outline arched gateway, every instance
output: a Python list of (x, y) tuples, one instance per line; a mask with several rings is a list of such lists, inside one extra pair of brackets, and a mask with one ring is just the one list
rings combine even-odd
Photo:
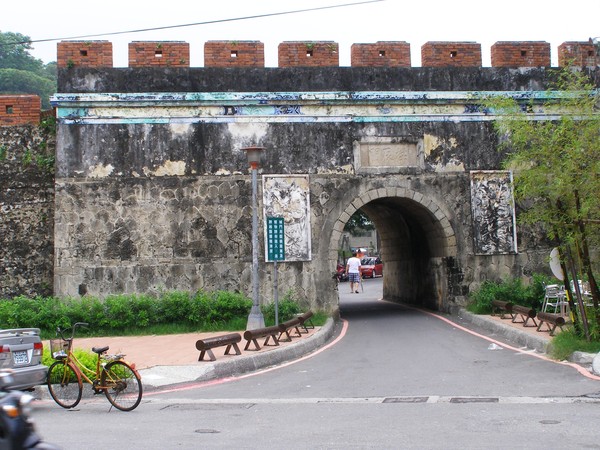
[(359, 209), (365, 212), (375, 224), (381, 239), (381, 256), (385, 262), (384, 299), (422, 305), (434, 309), (445, 308), (444, 302), (447, 292), (446, 265), (450, 258), (456, 258), (456, 237), (447, 215), (434, 199), (428, 198), (408, 188), (391, 187), (371, 190), (359, 195), (344, 211), (341, 217), (336, 221), (331, 240), (330, 253), (331, 264), (337, 262), (339, 245), (346, 220)]
[[(130, 293), (166, 290), (227, 289), (251, 293), (251, 183), (243, 147), (260, 146), (266, 149), (260, 170), (259, 201), (261, 223), (271, 214), (286, 215), (288, 257), (279, 266), (279, 289), (282, 296), (290, 289), (316, 307), (335, 309), (338, 301), (334, 273), (343, 226), (356, 210), (361, 209), (374, 221), (380, 234), (385, 265), (384, 296), (388, 299), (444, 310), (465, 302), (468, 291), (487, 279), (530, 274), (544, 266), (548, 250), (524, 234), (517, 239), (510, 173), (502, 170), (498, 141), (491, 125), (494, 112), (483, 110), (477, 102), (486, 95), (510, 95), (529, 100), (548, 98), (546, 69), (452, 68), (206, 68), (66, 68), (59, 69), (59, 93), (52, 98), (58, 117), (55, 229), (55, 295)], [(260, 297), (264, 303), (272, 299), (272, 268), (262, 248), (260, 254)], [(536, 117), (542, 120), (548, 116), (538, 107)]]

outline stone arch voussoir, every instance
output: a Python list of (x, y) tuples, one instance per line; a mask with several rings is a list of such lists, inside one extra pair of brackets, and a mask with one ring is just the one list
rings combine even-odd
[(420, 205), (436, 218), (440, 226), (441, 239), (443, 243), (444, 252), (444, 256), (451, 257), (456, 257), (457, 252), (456, 241), (456, 236), (449, 219), (447, 215), (436, 201), (431, 198), (411, 189), (403, 187), (389, 187), (369, 190), (361, 194), (348, 205), (334, 224), (330, 242), (329, 253), (330, 265), (335, 266), (337, 262), (338, 252), (338, 244), (342, 236), (344, 227), (347, 222), (354, 213), (363, 206), (368, 203), (379, 198), (392, 197), (406, 198), (411, 199)]

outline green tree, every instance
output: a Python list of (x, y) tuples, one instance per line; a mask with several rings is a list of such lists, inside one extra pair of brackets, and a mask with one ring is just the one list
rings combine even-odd
[(39, 76), (32, 72), (14, 69), (0, 69), (0, 93), (7, 94), (36, 94), (40, 96), (42, 100), (42, 109), (50, 109), (49, 97), (56, 92), (56, 82), (50, 79)]
[(373, 230), (375, 227), (373, 223), (365, 213), (361, 210), (357, 210), (350, 218), (345, 225), (344, 230), (352, 234), (356, 234), (361, 230)]
[[(600, 323), (600, 310), (598, 306), (598, 287), (595, 280), (589, 247), (597, 247), (600, 242), (600, 203), (597, 196), (600, 191), (600, 117), (598, 113), (599, 91), (585, 72), (571, 67), (566, 67), (558, 70), (552, 94), (546, 96), (547, 100), (525, 104), (512, 98), (490, 98), (485, 103), (486, 108), (498, 116), (495, 125), (502, 143), (501, 147), (509, 151), (504, 167), (513, 170), (515, 178), (515, 199), (524, 208), (518, 219), (521, 223), (542, 225), (549, 237), (560, 247), (564, 268), (573, 266), (577, 261), (580, 272), (586, 275), (591, 285), (596, 316)], [(536, 120), (536, 112), (540, 110), (557, 114), (556, 120)], [(587, 325), (584, 320), (583, 326), (586, 331)], [(564, 286), (569, 289), (567, 281)]]
[(56, 63), (50, 63), (46, 65), (40, 60), (29, 54), (31, 49), (30, 38), (21, 34), (9, 32), (5, 33), (0, 32), (0, 94), (38, 94), (42, 100), (42, 108), (46, 109), (50, 108), (49, 97), (56, 92)]
[(23, 70), (36, 73), (40, 73), (44, 70), (44, 65), (42, 61), (33, 57), (28, 53), (31, 49), (30, 38), (21, 34), (9, 32), (5, 33), (0, 33), (0, 69), (5, 69), (9, 68)]

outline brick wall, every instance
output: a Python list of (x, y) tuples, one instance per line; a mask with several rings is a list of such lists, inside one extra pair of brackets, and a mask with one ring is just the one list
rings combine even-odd
[(421, 50), (422, 66), (425, 67), (482, 67), (481, 45), (474, 42), (428, 42), (423, 45)]
[(353, 44), (351, 47), (351, 67), (411, 67), (411, 63), (410, 44), (403, 42), (385, 42), (379, 41), (375, 43), (369, 43)]
[(594, 67), (600, 64), (600, 57), (597, 55), (595, 46), (589, 41), (585, 42), (565, 42), (558, 47), (558, 58), (559, 66), (566, 66), (569, 62), (573, 62), (576, 66), (589, 67)]
[(264, 67), (265, 63), (264, 50), (264, 43), (257, 41), (207, 41), (204, 46), (204, 67)]
[(190, 50), (189, 43), (178, 41), (135, 41), (128, 44), (128, 63), (129, 67), (150, 67), (157, 66), (180, 67), (189, 67), (190, 63)]
[(549, 43), (540, 41), (532, 42), (496, 42), (491, 48), (491, 63), (492, 67), (550, 67), (551, 63), (551, 48)]
[(41, 100), (39, 96), (35, 95), (0, 95), (0, 126), (13, 126), (31, 124), (37, 125), (40, 121), (41, 105)]
[(57, 44), (57, 65), (59, 68), (64, 67), (71, 67), (75, 66), (84, 67), (113, 67), (113, 58), (112, 43), (107, 41), (62, 41)]
[(339, 44), (332, 41), (309, 41), (307, 42), (284, 42), (279, 44), (278, 49), (278, 66), (282, 68), (285, 67), (318, 67), (339, 66)]
[[(204, 67), (264, 67), (264, 44), (258, 41), (207, 41), (205, 45)], [(303, 41), (299, 42), (284, 42), (278, 45), (278, 67), (318, 67), (339, 66), (339, 45), (332, 41)], [(189, 67), (190, 48), (188, 43), (172, 41), (159, 42), (137, 41), (129, 44), (129, 67), (167, 66)], [(421, 49), (422, 67), (482, 67), (481, 45), (474, 42), (445, 42), (438, 41), (425, 43)], [(543, 41), (496, 42), (492, 48), (491, 67), (547, 67), (551, 65), (549, 44)], [(351, 67), (411, 67), (410, 44), (400, 41), (379, 41), (375, 43), (353, 44), (351, 48)], [(57, 67), (113, 67), (112, 43), (105, 41), (63, 41), (58, 44)], [(600, 59), (592, 42), (565, 42), (558, 47), (558, 66), (564, 66), (572, 60), (576, 65), (594, 67), (600, 64)]]

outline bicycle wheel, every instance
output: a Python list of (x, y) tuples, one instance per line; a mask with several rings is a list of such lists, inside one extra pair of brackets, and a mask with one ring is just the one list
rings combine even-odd
[(115, 361), (106, 365), (101, 376), (101, 384), (104, 389), (105, 394), (110, 403), (117, 408), (123, 411), (130, 411), (136, 408), (140, 403), (142, 396), (142, 387), (141, 380), (138, 373), (123, 361)]
[(50, 394), (57, 404), (64, 408), (73, 408), (80, 402), (82, 395), (82, 382), (78, 371), (70, 364), (65, 361), (56, 361), (49, 367), (47, 375), (47, 386)]

